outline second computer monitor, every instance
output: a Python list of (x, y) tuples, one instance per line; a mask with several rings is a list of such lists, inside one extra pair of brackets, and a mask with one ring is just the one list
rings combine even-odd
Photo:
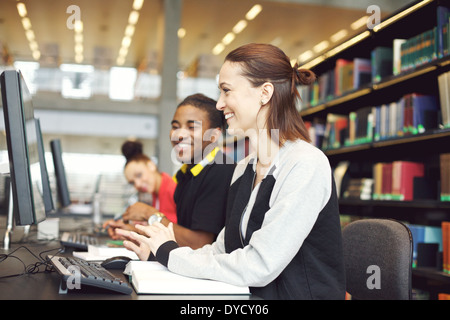
[(68, 207), (71, 203), (70, 194), (68, 186), (67, 181), (65, 170), (63, 162), (62, 155), (61, 141), (59, 139), (55, 139), (50, 141), (50, 143), (53, 159), (56, 180), (57, 192), (59, 203), (61, 207)]
[(6, 137), (7, 142), (11, 181), (13, 196), (13, 210), (16, 220), (16, 225), (27, 225), (36, 224), (42, 221), (46, 218), (46, 213), (43, 196), (43, 185), (39, 155), (39, 146), (33, 105), (31, 95), (20, 72), (15, 70), (7, 70), (2, 73), (0, 77), (1, 89), (4, 114)]

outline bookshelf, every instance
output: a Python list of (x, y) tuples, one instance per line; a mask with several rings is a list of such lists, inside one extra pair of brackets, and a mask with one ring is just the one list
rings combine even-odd
[[(328, 157), (336, 173), (342, 164), (347, 167), (340, 183), (340, 210), (343, 215), (358, 218), (373, 217), (398, 219), (408, 224), (440, 228), (442, 221), (450, 221), (450, 199), (443, 196), (444, 188), (449, 182), (444, 183), (441, 154), (450, 154), (450, 119), (441, 102), (443, 89), (440, 78), (447, 74), (450, 80), (450, 36), (438, 38), (450, 21), (450, 0), (427, 0), (414, 2), (389, 16), (372, 29), (364, 30), (307, 62), (301, 67), (314, 70), (319, 80), (311, 86), (298, 88), (303, 100), (298, 109), (303, 119), (309, 126), (314, 142)], [(382, 199), (374, 197), (374, 185), (379, 176), (375, 177), (375, 164), (395, 162), (423, 164), (423, 172), (410, 179), (409, 188), (413, 198), (407, 201), (387, 197)], [(440, 292), (450, 293), (450, 272), (439, 268), (439, 261), (436, 268), (418, 267), (413, 269), (413, 288), (428, 290), (430, 299), (435, 299)], [(374, 180), (370, 199), (349, 196), (349, 186), (360, 180)], [(356, 59), (359, 66), (370, 61), (372, 66), (370, 71), (357, 67)], [(353, 77), (353, 87), (349, 76)], [(394, 179), (390, 171), (388, 176)], [(386, 64), (390, 69), (387, 73)], [(392, 186), (390, 179), (387, 183)]]

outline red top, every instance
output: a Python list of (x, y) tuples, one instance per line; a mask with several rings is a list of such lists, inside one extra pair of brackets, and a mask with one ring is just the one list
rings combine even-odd
[[(152, 205), (165, 215), (172, 223), (177, 223), (177, 218), (176, 205), (174, 199), (174, 195), (175, 189), (177, 185), (175, 181), (166, 173), (162, 172), (161, 174), (162, 176), (160, 188), (158, 194), (154, 193), (153, 196), (153, 203)], [(158, 205), (158, 201), (159, 203), (159, 208)]]

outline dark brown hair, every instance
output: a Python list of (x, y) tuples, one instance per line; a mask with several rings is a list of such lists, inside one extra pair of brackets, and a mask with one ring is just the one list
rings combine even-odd
[(205, 111), (208, 115), (209, 122), (210, 128), (219, 128), (223, 131), (225, 122), (223, 112), (217, 110), (216, 105), (217, 102), (213, 99), (206, 96), (202, 94), (194, 94), (185, 98), (177, 107), (178, 108), (182, 106), (189, 105), (196, 107), (198, 109)]
[(122, 153), (126, 159), (125, 168), (130, 162), (134, 161), (141, 162), (147, 162), (152, 160), (149, 157), (143, 153), (143, 146), (142, 142), (133, 140), (126, 140), (122, 145), (121, 149)]
[(305, 69), (298, 69), (298, 63), (292, 68), (290, 60), (282, 50), (270, 44), (258, 44), (252, 43), (240, 47), (232, 51), (226, 56), (225, 61), (240, 63), (243, 71), (242, 75), (247, 78), (254, 87), (262, 86), (266, 81), (272, 83), (274, 87), (274, 91), (271, 99), (268, 105), (269, 109), (266, 125), (270, 135), (274, 140), (272, 129), (279, 129), (279, 140), (280, 144), (287, 140), (291, 140), (302, 139), (310, 143), (309, 133), (299, 113), (296, 108), (296, 99), (301, 99), (296, 86), (302, 84), (309, 85), (315, 81), (315, 76), (313, 72)]

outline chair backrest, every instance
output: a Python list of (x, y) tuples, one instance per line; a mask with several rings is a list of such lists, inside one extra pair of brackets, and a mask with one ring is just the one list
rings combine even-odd
[(406, 300), (411, 299), (412, 259), (412, 235), (408, 227), (397, 221), (389, 219), (361, 219), (348, 224), (342, 231), (345, 268), (346, 270), (347, 291), (353, 299), (364, 300)]

